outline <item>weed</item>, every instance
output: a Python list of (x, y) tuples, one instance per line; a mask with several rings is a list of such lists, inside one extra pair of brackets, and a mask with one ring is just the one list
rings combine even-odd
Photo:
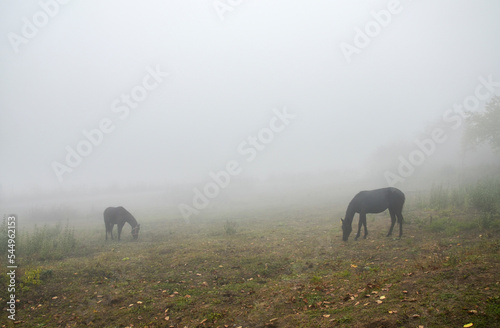
[(211, 322), (214, 322), (224, 317), (224, 315), (220, 313), (216, 312), (209, 312), (206, 316), (207, 320)]
[(350, 316), (344, 316), (342, 317), (337, 319), (337, 322), (341, 324), (346, 323), (351, 323), (353, 320), (354, 319)]
[(496, 296), (488, 299), (487, 302), (486, 312), (488, 315), (489, 316), (493, 317), (500, 318), (500, 296)]
[(22, 291), (28, 291), (30, 290), (30, 286), (33, 286), (40, 285), (42, 282), (40, 277), (43, 269), (39, 268), (38, 269), (26, 270), (21, 280), (20, 285)]
[(173, 307), (172, 307), (174, 310), (181, 311), (188, 307), (193, 303), (193, 299), (190, 297), (185, 297), (179, 296), (174, 299)]
[(440, 299), (445, 301), (446, 300), (454, 299), (457, 298), (457, 295), (452, 293), (443, 293), (439, 295), (439, 297)]
[(322, 280), (323, 280), (321, 276), (314, 275), (311, 279), (310, 282), (313, 284), (321, 284)]
[(232, 235), (236, 234), (237, 230), (236, 229), (236, 223), (228, 219), (224, 225), (224, 230), (227, 235)]

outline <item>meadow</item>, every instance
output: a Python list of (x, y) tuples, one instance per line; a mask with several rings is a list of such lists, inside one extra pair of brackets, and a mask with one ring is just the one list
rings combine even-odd
[[(8, 313), (4, 307), (0, 320), (2, 327), (325, 327), (468, 327), (495, 327), (500, 321), (500, 185), (494, 181), (482, 181), (472, 186), (453, 189), (437, 186), (428, 192), (408, 195), (405, 210), (404, 234), (402, 238), (385, 237), (390, 224), (388, 212), (368, 216), (369, 238), (342, 242), (340, 224), (346, 206), (328, 207), (272, 206), (247, 210), (212, 211), (201, 219), (186, 222), (174, 213), (154, 212), (146, 219), (136, 217), (141, 224), (139, 241), (132, 241), (129, 225), (125, 226), (121, 241), (104, 241), (104, 225), (100, 217), (94, 224), (74, 225), (71, 221), (45, 225), (20, 233), (16, 240), (18, 256), (16, 324), (7, 318)], [(0, 287), (8, 284), (5, 266), (1, 266)], [(5, 223), (2, 229), (2, 256), (6, 255)], [(2, 287), (0, 294), (2, 305), (9, 298), (6, 288)]]

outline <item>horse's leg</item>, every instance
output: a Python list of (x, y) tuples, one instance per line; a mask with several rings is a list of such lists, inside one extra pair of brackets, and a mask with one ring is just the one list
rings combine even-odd
[(124, 225), (124, 223), (119, 223), (118, 226), (118, 240), (120, 240), (121, 232)]
[(396, 216), (394, 212), (391, 208), (389, 208), (389, 212), (391, 217), (391, 225), (388, 233), (387, 236), (388, 237), (392, 235), (393, 229), (395, 225), (396, 221)]
[(364, 213), (360, 213), (359, 216), (358, 229), (357, 233), (355, 237), (355, 241), (356, 240), (359, 238), (361, 230), (362, 225), (365, 224), (366, 226), (366, 214)]
[(366, 239), (368, 234), (367, 226), (367, 222), (366, 215), (365, 213), (363, 221), (364, 229), (364, 237), (362, 238)]
[(109, 226), (109, 232), (111, 236), (111, 239), (114, 240), (113, 233), (114, 224), (110, 223)]
[(402, 229), (403, 223), (403, 218), (402, 211), (399, 211), (397, 215), (399, 227), (400, 228), (399, 237), (400, 238), (402, 237), (403, 231), (403, 227)]

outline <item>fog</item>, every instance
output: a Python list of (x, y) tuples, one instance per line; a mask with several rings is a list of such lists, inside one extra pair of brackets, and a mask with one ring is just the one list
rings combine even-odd
[[(109, 205), (139, 206), (140, 201), (172, 208), (180, 217), (179, 204), (186, 204), (202, 215), (203, 206), (195, 207), (196, 189), (213, 205), (243, 206), (248, 198), (278, 204), (289, 194), (291, 203), (305, 198), (324, 200), (360, 188), (366, 189), (394, 185), (411, 190), (430, 186), (436, 177), (422, 183), (421, 175), (434, 169), (498, 161), (489, 149), (465, 155), (459, 145), (464, 123), (457, 106), (480, 111), (489, 98), (500, 93), (500, 42), (500, 4), (496, 1), (313, 1), (231, 1), (227, 0), (117, 1), (40, 1), (7, 2), (0, 3), (0, 151), (0, 203), (3, 213), (22, 210), (23, 206), (50, 206), (61, 203), (100, 210)], [(400, 174), (401, 158), (410, 161), (411, 152), (418, 150), (423, 154), (416, 165)]]

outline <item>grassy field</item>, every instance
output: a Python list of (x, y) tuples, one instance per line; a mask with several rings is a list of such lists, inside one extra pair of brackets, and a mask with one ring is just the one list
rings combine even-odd
[[(342, 242), (339, 218), (346, 208), (293, 210), (289, 208), (272, 208), (244, 213), (238, 212), (211, 213), (209, 217), (187, 223), (180, 219), (159, 213), (141, 221), (141, 234), (138, 241), (132, 241), (129, 225), (125, 226), (121, 241), (104, 241), (104, 224), (98, 219), (94, 225), (72, 227), (71, 223), (46, 226), (18, 237), (19, 267), (17, 271), (17, 327), (345, 327), (462, 327), (472, 323), (474, 327), (498, 327), (500, 320), (500, 231), (497, 217), (486, 216), (472, 209), (465, 210), (449, 206), (425, 206), (421, 204), (405, 209), (404, 234), (402, 240), (385, 237), (390, 221), (387, 213), (368, 216), (369, 237), (365, 240)], [(2, 327), (14, 326), (4, 308), (0, 320)], [(8, 278), (4, 265), (1, 270), (0, 286), (7, 286)], [(0, 291), (1, 303), (5, 304), (8, 294), (5, 287)]]

